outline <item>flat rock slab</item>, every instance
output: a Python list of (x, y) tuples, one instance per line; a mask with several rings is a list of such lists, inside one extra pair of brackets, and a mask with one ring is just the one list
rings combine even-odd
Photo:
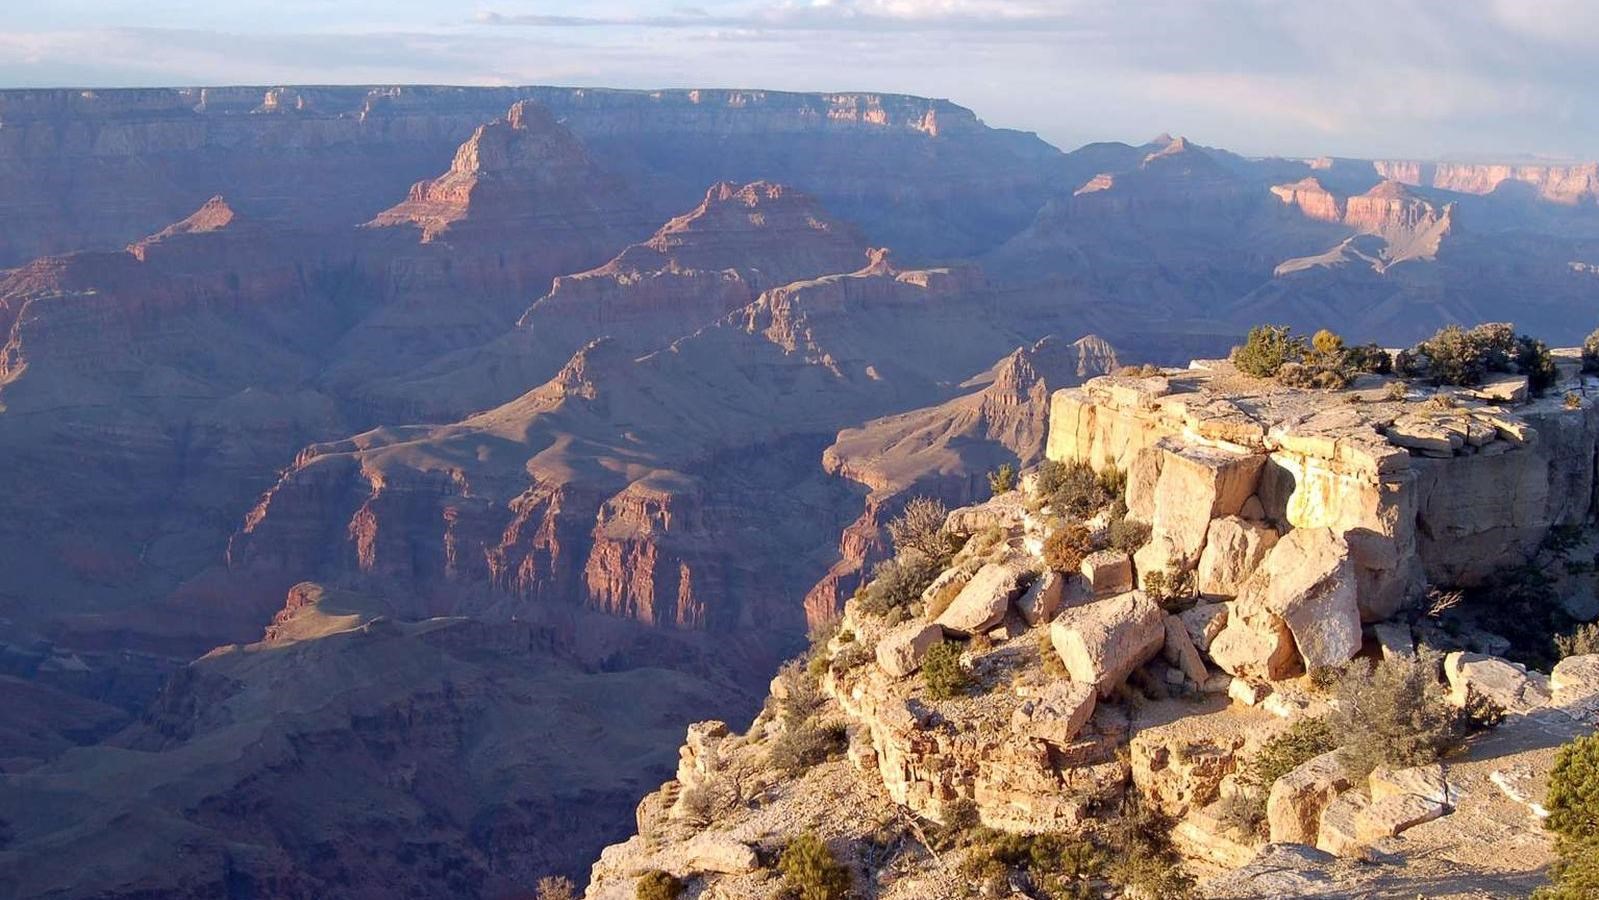
[(1315, 845), (1318, 849), (1343, 857), (1359, 858), (1368, 854), (1370, 844), (1360, 837), (1360, 824), (1362, 817), (1366, 815), (1371, 802), (1364, 794), (1352, 790), (1344, 793), (1327, 805), (1321, 815)]
[(937, 617), (936, 623), (952, 634), (963, 637), (986, 631), (1001, 623), (1010, 607), (1011, 601), (1021, 593), (1022, 572), (1018, 567), (1005, 563), (990, 563), (983, 566), (962, 589), (946, 610)]
[(1124, 552), (1113, 550), (1101, 550), (1090, 554), (1081, 562), (1080, 571), (1096, 596), (1106, 596), (1128, 592), (1133, 588), (1133, 571), (1130, 557)]
[(1355, 836), (1360, 846), (1368, 847), (1380, 840), (1396, 836), (1413, 827), (1439, 818), (1446, 814), (1448, 809), (1444, 804), (1415, 794), (1392, 795), (1379, 800), (1375, 799), (1355, 816)]
[(1447, 654), (1444, 664), (1445, 674), (1451, 687), (1450, 698), (1455, 705), (1464, 707), (1473, 692), (1493, 701), (1508, 712), (1523, 713), (1549, 705), (1552, 700), (1549, 677), (1502, 659), (1481, 654), (1459, 651)]
[(1033, 626), (1050, 621), (1057, 613), (1061, 606), (1065, 589), (1066, 577), (1052, 570), (1046, 570), (1026, 589), (1016, 602), (1017, 611), (1028, 625)]
[(1147, 662), (1161, 650), (1165, 637), (1164, 616), (1160, 608), (1142, 592), (1134, 591), (1119, 596), (1065, 610), (1051, 624), (1051, 640), (1073, 681), (1095, 685), (1103, 698), (1111, 695), (1135, 668)]
[(910, 622), (897, 627), (885, 634), (878, 642), (875, 653), (878, 665), (885, 673), (897, 678), (905, 677), (919, 669), (928, 651), (943, 640), (943, 629), (935, 623)]
[(1013, 730), (1028, 737), (1039, 739), (1060, 747), (1068, 746), (1092, 716), (1096, 705), (1097, 691), (1092, 684), (1073, 682), (1055, 681), (1043, 688), (1037, 696), (1023, 701), (1013, 713), (1011, 723)]
[(1270, 790), (1267, 811), (1271, 842), (1276, 843), (1296, 843), (1316, 845), (1323, 811), (1340, 795), (1350, 790), (1353, 785), (1353, 778), (1336, 750), (1310, 759), (1277, 780)]
[(1384, 766), (1377, 767), (1370, 775), (1368, 781), (1372, 800), (1378, 801), (1397, 796), (1414, 795), (1440, 805), (1450, 805), (1452, 801), (1449, 788), (1442, 765), (1435, 763), (1427, 765), (1397, 769)]

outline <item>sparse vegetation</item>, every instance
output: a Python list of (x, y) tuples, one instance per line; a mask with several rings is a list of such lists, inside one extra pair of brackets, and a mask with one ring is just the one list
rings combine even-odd
[(1168, 568), (1164, 571), (1153, 571), (1143, 576), (1142, 588), (1147, 596), (1168, 612), (1176, 612), (1187, 608), (1193, 604), (1196, 590), (1194, 576), (1190, 570)]
[(1151, 533), (1150, 525), (1131, 519), (1120, 517), (1112, 520), (1107, 530), (1107, 548), (1131, 555), (1148, 543)]
[(1581, 362), (1582, 372), (1586, 374), (1599, 373), (1599, 329), (1597, 329), (1584, 339), (1581, 352)]
[(1170, 837), (1173, 823), (1166, 817), (1139, 802), (1134, 794), (1124, 802), (1118, 815), (1111, 819), (1103, 834), (1108, 849), (1106, 875), (1113, 884), (1136, 896), (1178, 900), (1194, 896), (1194, 881), (1183, 868), (1181, 858), (1171, 844)]
[(1570, 656), (1599, 654), (1599, 623), (1588, 623), (1577, 627), (1571, 634), (1556, 636), (1555, 641), (1558, 654), (1562, 659)]
[(640, 876), (635, 885), (635, 900), (677, 900), (686, 889), (683, 882), (669, 873), (661, 870), (651, 870)]
[(825, 843), (813, 832), (807, 831), (792, 839), (778, 860), (785, 890), (797, 900), (841, 900), (849, 893), (851, 882), (849, 869), (837, 860)]
[(960, 663), (960, 648), (956, 643), (946, 641), (932, 647), (924, 658), (921, 671), (924, 687), (929, 698), (936, 700), (946, 700), (965, 694), (972, 685), (972, 679)]
[(995, 470), (988, 473), (987, 478), (992, 495), (997, 496), (1008, 493), (1016, 488), (1016, 470), (1013, 464), (1005, 463)]
[(576, 890), (573, 882), (564, 876), (547, 876), (539, 879), (536, 886), (536, 900), (576, 900)]
[(1442, 385), (1469, 386), (1480, 385), (1490, 373), (1519, 373), (1528, 376), (1529, 388), (1540, 395), (1557, 381), (1557, 371), (1548, 347), (1543, 342), (1524, 335), (1517, 335), (1510, 323), (1485, 323), (1466, 330), (1455, 324), (1447, 326), (1401, 355), (1399, 371), (1408, 377), (1423, 378)]
[(1063, 900), (1093, 897), (1092, 882), (1101, 876), (1106, 864), (1105, 856), (1092, 842), (1058, 833), (1016, 834), (978, 827), (969, 831), (965, 837), (967, 852), (961, 863), (961, 872), (966, 877), (994, 889), (1002, 888), (1013, 870), (1023, 871), (1043, 896)]
[(857, 606), (860, 612), (875, 617), (886, 617), (895, 622), (909, 618), (911, 606), (919, 601), (922, 593), (934, 581), (941, 569), (940, 563), (915, 553), (908, 558), (895, 558), (880, 563), (873, 569), (872, 578), (860, 595)]
[(1315, 717), (1297, 720), (1288, 729), (1266, 741), (1257, 752), (1243, 763), (1239, 771), (1239, 791), (1225, 799), (1219, 811), (1223, 821), (1244, 835), (1253, 838), (1265, 838), (1267, 800), (1272, 786), (1279, 778), (1311, 759), (1337, 748), (1337, 742), (1326, 718)]
[(1088, 529), (1079, 524), (1069, 523), (1058, 528), (1046, 538), (1043, 548), (1043, 557), (1046, 565), (1057, 571), (1070, 573), (1078, 570), (1086, 556), (1093, 551), (1092, 539)]
[(889, 522), (887, 528), (897, 553), (901, 555), (916, 554), (933, 561), (943, 561), (951, 552), (950, 541), (944, 529), (948, 510), (942, 502), (932, 497), (920, 496), (910, 500), (900, 515)]
[(1050, 629), (1042, 628), (1037, 631), (1036, 641), (1041, 663), (1045, 674), (1052, 679), (1060, 679), (1070, 677), (1065, 665), (1053, 644)]
[(1461, 715), (1447, 703), (1436, 673), (1440, 662), (1435, 654), (1424, 652), (1412, 658), (1388, 658), (1370, 668), (1353, 663), (1339, 686), (1333, 724), (1336, 733), (1347, 738), (1343, 749), (1348, 766), (1361, 778), (1381, 763), (1401, 768), (1433, 762), (1458, 743), (1465, 734)]
[(860, 668), (875, 659), (875, 647), (860, 641), (854, 641), (843, 646), (832, 658), (830, 664), (830, 669), (836, 676)]
[(1285, 363), (1296, 363), (1304, 357), (1306, 349), (1303, 339), (1293, 336), (1288, 326), (1260, 325), (1251, 329), (1243, 345), (1234, 349), (1231, 358), (1236, 368), (1242, 373), (1258, 378), (1275, 378)]
[(768, 761), (772, 768), (790, 777), (801, 775), (812, 767), (843, 752), (846, 745), (847, 735), (842, 725), (808, 721), (787, 727), (773, 739), (769, 752)]
[(1545, 826), (1557, 836), (1558, 864), (1554, 867), (1552, 884), (1536, 893), (1537, 900), (1574, 900), (1599, 896), (1599, 734), (1578, 738), (1560, 748), (1551, 776), (1545, 806), (1550, 812)]
[(1120, 496), (1125, 487), (1125, 475), (1112, 467), (1101, 474), (1086, 462), (1076, 461), (1067, 463), (1048, 461), (1038, 468), (1037, 495), (1059, 515), (1073, 519), (1087, 518)]
[(968, 579), (960, 578), (954, 578), (944, 584), (928, 598), (924, 617), (930, 621), (936, 619), (945, 612), (968, 583)]

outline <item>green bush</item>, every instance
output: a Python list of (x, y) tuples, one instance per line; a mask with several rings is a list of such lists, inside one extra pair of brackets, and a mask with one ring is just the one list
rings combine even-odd
[(1151, 535), (1150, 525), (1124, 517), (1112, 520), (1107, 530), (1107, 547), (1131, 555), (1148, 543)]
[(1111, 819), (1104, 833), (1109, 859), (1106, 874), (1113, 884), (1136, 895), (1164, 900), (1180, 900), (1194, 895), (1194, 881), (1184, 870), (1181, 857), (1172, 846), (1170, 838), (1173, 821), (1139, 802), (1136, 797), (1124, 802), (1119, 814)]
[(943, 642), (929, 649), (922, 663), (922, 678), (927, 695), (934, 700), (951, 699), (965, 694), (972, 687), (972, 679), (960, 662), (960, 647), (953, 642)]
[(1391, 374), (1394, 369), (1392, 356), (1375, 342), (1348, 348), (1346, 352), (1346, 362), (1355, 372), (1385, 375)]
[(1270, 738), (1239, 766), (1238, 792), (1226, 798), (1218, 811), (1222, 821), (1249, 838), (1266, 838), (1267, 802), (1271, 788), (1277, 780), (1310, 759), (1336, 749), (1337, 742), (1326, 718), (1316, 717), (1297, 720), (1286, 730)]
[(640, 876), (635, 885), (635, 900), (677, 900), (686, 889), (683, 882), (669, 873), (661, 870), (651, 870)]
[(873, 617), (884, 617), (901, 610), (907, 611), (910, 606), (919, 601), (922, 593), (941, 572), (941, 564), (920, 554), (914, 554), (904, 558), (895, 558), (880, 563), (873, 569), (871, 581), (866, 586), (856, 607), (860, 612)]
[(1578, 626), (1570, 635), (1560, 635), (1555, 638), (1558, 655), (1563, 659), (1571, 656), (1599, 654), (1599, 623), (1589, 623)]
[(998, 496), (1010, 492), (1016, 487), (1016, 469), (1011, 463), (1005, 463), (995, 470), (988, 473), (987, 477), (992, 496)]
[(1558, 381), (1558, 370), (1548, 346), (1542, 341), (1524, 335), (1518, 337), (1515, 362), (1516, 368), (1528, 377), (1529, 390), (1536, 395), (1542, 395)]
[(1435, 654), (1424, 653), (1410, 659), (1386, 658), (1372, 668), (1352, 663), (1337, 691), (1337, 708), (1332, 722), (1336, 734), (1345, 736), (1344, 755), (1350, 769), (1361, 779), (1379, 764), (1400, 767), (1422, 765), (1435, 761), (1464, 738), (1464, 724), (1459, 713), (1447, 703), (1442, 687), (1435, 675), (1440, 664)]
[(851, 882), (849, 869), (838, 861), (822, 840), (814, 832), (806, 831), (790, 841), (778, 861), (785, 889), (799, 900), (841, 900), (849, 893)]
[(1540, 900), (1575, 900), (1599, 896), (1599, 734), (1578, 738), (1560, 748), (1551, 776), (1545, 807), (1550, 811), (1545, 826), (1557, 835), (1557, 861), (1552, 884), (1535, 895)]
[(1243, 345), (1234, 349), (1232, 359), (1235, 366), (1242, 373), (1258, 378), (1274, 378), (1286, 363), (1298, 363), (1307, 352), (1303, 340), (1293, 336), (1288, 326), (1261, 325), (1251, 329)]
[(1087, 518), (1119, 496), (1125, 485), (1125, 476), (1112, 468), (1101, 474), (1086, 462), (1076, 461), (1065, 463), (1049, 461), (1039, 467), (1037, 483), (1038, 496), (1058, 514), (1070, 518)]
[(1556, 382), (1558, 372), (1547, 346), (1542, 342), (1525, 335), (1517, 335), (1510, 323), (1485, 323), (1466, 330), (1455, 324), (1446, 326), (1402, 355), (1398, 362), (1401, 372), (1412, 377), (1424, 377), (1438, 384), (1464, 386), (1480, 385), (1488, 374), (1498, 372), (1518, 372), (1527, 376), (1531, 391), (1541, 394)]
[(971, 880), (991, 883), (995, 888), (1002, 887), (1012, 870), (1023, 870), (1047, 898), (1071, 898), (1096, 896), (1091, 890), (1092, 882), (1102, 876), (1106, 861), (1104, 855), (1089, 841), (1057, 833), (1046, 833), (1031, 835), (1010, 833), (977, 826), (968, 832), (965, 842), (967, 853), (960, 865), (960, 874)]
[(1168, 569), (1164, 571), (1152, 571), (1142, 577), (1142, 589), (1147, 596), (1168, 612), (1178, 612), (1191, 606), (1196, 592), (1194, 576), (1191, 571), (1180, 569)]
[(1062, 526), (1053, 531), (1045, 541), (1043, 547), (1043, 559), (1050, 568), (1060, 572), (1070, 573), (1078, 570), (1086, 556), (1093, 551), (1092, 538), (1087, 528), (1079, 524), (1071, 523)]
[(1581, 355), (1582, 371), (1588, 374), (1599, 373), (1599, 330), (1594, 330), (1583, 342)]

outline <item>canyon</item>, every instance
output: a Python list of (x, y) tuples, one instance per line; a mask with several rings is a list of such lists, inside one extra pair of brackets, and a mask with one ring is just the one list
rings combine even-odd
[[(71, 897), (524, 894), (545, 873), (582, 878), (602, 847), (627, 837), (637, 800), (671, 775), (677, 738), (692, 720), (755, 716), (778, 664), (842, 611), (892, 551), (884, 526), (918, 495), (965, 507), (988, 498), (988, 473), (1078, 455), (1132, 469), (1135, 451), (1234, 422), (1152, 392), (1068, 391), (1129, 364), (1177, 365), (1219, 355), (1262, 320), (1395, 344), (1445, 324), (1513, 317), (1533, 335), (1571, 346), (1592, 330), (1599, 227), (1592, 168), (1247, 158), (1176, 137), (1063, 151), (946, 101), (894, 95), (711, 90), (282, 86), (129, 90), (0, 90), (0, 697), (0, 894)], [(1284, 480), (1324, 478), (1327, 498), (1372, 473), (1312, 438), (1270, 446), (1268, 513), (1304, 525), (1361, 527), (1398, 543), (1367, 550), (1360, 576), (1391, 604), (1424, 579), (1454, 583), (1532, 547), (1546, 528), (1592, 517), (1578, 446), (1594, 428), (1528, 422), (1555, 439), (1463, 463), (1526, 487), (1492, 519), (1484, 491), (1460, 496), (1421, 458), (1401, 477), (1371, 461), (1374, 483), (1414, 485), (1406, 495), (1295, 509)], [(1171, 533), (1158, 545), (1197, 564), (1205, 534)], [(1121, 415), (1154, 421), (1129, 445)], [(182, 867), (152, 864), (176, 845), (191, 851)], [(1553, 453), (1569, 470), (1519, 468)]]

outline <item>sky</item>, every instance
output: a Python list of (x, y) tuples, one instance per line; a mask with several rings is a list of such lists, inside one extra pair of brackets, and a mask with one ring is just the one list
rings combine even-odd
[(988, 124), (1033, 131), (1066, 150), (1093, 140), (1143, 141), (1163, 131), (1252, 155), (1508, 159), (1595, 159), (1599, 149), (1599, 0), (793, 0), (0, 0), (0, 87), (335, 83), (545, 84), (650, 88), (719, 87), (900, 93), (946, 98), (974, 109)]

